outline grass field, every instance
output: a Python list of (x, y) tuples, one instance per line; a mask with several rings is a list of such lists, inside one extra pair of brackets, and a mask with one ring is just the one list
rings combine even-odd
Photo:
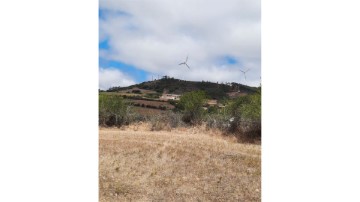
[(236, 143), (235, 139), (223, 137), (214, 131), (207, 131), (203, 128), (180, 128), (170, 131), (162, 131), (150, 132), (147, 124), (129, 126), (121, 129), (99, 128), (99, 175), (100, 201), (261, 201), (261, 145), (242, 144)]

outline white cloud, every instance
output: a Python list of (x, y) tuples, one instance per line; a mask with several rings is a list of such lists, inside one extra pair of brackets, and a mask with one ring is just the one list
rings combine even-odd
[(99, 88), (103, 90), (106, 90), (111, 87), (119, 86), (123, 87), (135, 84), (135, 83), (134, 79), (120, 71), (120, 70), (113, 68), (100, 68), (99, 73)]
[[(104, 19), (100, 19), (100, 35), (108, 37), (111, 50), (102, 52), (102, 56), (127, 63), (154, 74), (160, 74), (189, 79), (219, 81), (234, 81), (238, 82), (241, 80), (239, 70), (244, 66), (251, 69), (247, 75), (248, 82), (255, 85), (259, 84), (261, 59), (260, 18), (260, 0), (229, 0), (225, 1), (211, 0), (154, 0), (150, 1), (142, 0), (127, 1), (123, 0), (100, 0), (100, 8), (109, 11)], [(233, 57), (241, 63), (225, 67), (218, 61), (223, 57), (228, 55)], [(189, 71), (177, 65), (185, 59), (189, 54), (189, 65), (193, 68)]]

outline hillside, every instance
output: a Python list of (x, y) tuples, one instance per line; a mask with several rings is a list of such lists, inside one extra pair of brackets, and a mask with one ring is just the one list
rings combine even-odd
[(236, 92), (240, 91), (241, 93), (250, 94), (255, 92), (257, 88), (256, 87), (252, 87), (237, 83), (215, 83), (207, 81), (189, 81), (172, 78), (166, 76), (161, 79), (152, 81), (148, 81), (126, 87), (113, 87), (106, 91), (111, 92), (115, 92), (127, 90), (137, 88), (152, 91), (159, 93), (168, 92), (166, 93), (181, 94), (191, 91), (200, 90), (206, 91), (209, 96), (214, 99), (220, 99), (228, 97), (228, 93)]

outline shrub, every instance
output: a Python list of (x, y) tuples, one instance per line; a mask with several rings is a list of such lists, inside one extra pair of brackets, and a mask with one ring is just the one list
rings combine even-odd
[(167, 111), (167, 113), (163, 115), (167, 116), (166, 117), (166, 120), (171, 128), (175, 128), (179, 127), (184, 126), (184, 122), (182, 122), (182, 115), (178, 113), (175, 113), (171, 111)]
[(178, 113), (175, 113), (171, 111), (166, 111), (168, 112), (152, 116), (149, 116), (148, 119), (151, 124), (151, 130), (153, 131), (157, 131), (165, 129), (170, 130), (172, 129), (170, 128), (176, 128), (182, 126), (184, 126), (184, 124), (181, 119), (182, 115)]
[(207, 129), (213, 129), (215, 128), (220, 130), (226, 133), (228, 132), (231, 125), (231, 118), (229, 115), (225, 114), (210, 114), (206, 117), (205, 121)]
[(139, 90), (132, 90), (132, 93), (139, 94), (141, 94), (141, 91)]
[(152, 131), (159, 131), (164, 129), (167, 125), (165, 121), (163, 119), (163, 115), (153, 115), (155, 116), (150, 116), (151, 130)]
[(211, 114), (217, 113), (219, 111), (217, 106), (209, 106), (208, 109), (208, 113)]
[(178, 104), (178, 108), (184, 113), (183, 117), (183, 121), (190, 124), (196, 124), (200, 123), (204, 114), (204, 109), (202, 108), (205, 103), (207, 97), (205, 92), (203, 91), (191, 91), (193, 92), (189, 92), (182, 95)]
[(168, 100), (168, 103), (174, 106), (176, 106), (178, 102), (174, 100)]
[(121, 96), (113, 95), (100, 94), (99, 97), (99, 124), (102, 125), (111, 126), (115, 125), (116, 126), (120, 126), (125, 123), (129, 109), (127, 104), (126, 104)]
[(232, 117), (233, 121), (231, 123), (228, 131), (234, 133), (237, 138), (242, 141), (253, 141), (257, 139), (261, 139), (261, 88), (256, 93), (246, 96), (237, 98), (236, 100), (229, 104), (226, 110), (228, 114)]
[(255, 93), (256, 94), (240, 97), (239, 97), (233, 102), (228, 106), (227, 111), (234, 117), (238, 119), (255, 121), (259, 121), (261, 118), (261, 91), (259, 91)]

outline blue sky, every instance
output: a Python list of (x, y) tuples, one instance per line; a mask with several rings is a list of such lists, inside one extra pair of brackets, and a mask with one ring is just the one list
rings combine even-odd
[[(102, 72), (110, 69), (112, 71), (116, 70), (130, 76), (134, 82), (126, 83), (124, 84), (126, 85), (130, 85), (134, 83), (140, 83), (147, 80), (148, 74), (144, 71), (135, 67), (135, 66), (128, 64), (125, 63), (119, 60), (115, 60), (104, 58), (106, 57), (99, 56), (100, 77), (101, 75), (102, 77)], [(99, 40), (99, 51), (111, 51), (111, 47), (109, 43), (109, 39), (107, 38), (103, 38), (105, 39)], [(100, 84), (100, 88), (102, 89), (106, 89), (110, 87), (117, 86), (122, 86), (120, 85), (125, 83), (121, 82), (122, 78), (116, 78), (119, 80), (109, 81), (112, 83), (106, 84)], [(107, 10), (99, 9), (99, 20), (101, 19), (105, 20), (106, 16)]]
[[(99, 59), (99, 67), (103, 68), (104, 69), (111, 68), (120, 70), (122, 72), (132, 76), (138, 84), (139, 83), (147, 80), (147, 75), (146, 71), (139, 69), (132, 65), (124, 63), (121, 61), (111, 60), (104, 58), (100, 56)], [(110, 47), (106, 38), (104, 41), (100, 41), (99, 44), (99, 50), (110, 50)]]
[[(225, 4), (215, 0), (175, 0), (170, 2), (165, 0), (141, 1), (124, 1), (100, 0), (99, 19), (99, 87), (105, 89), (114, 86), (126, 86), (150, 80), (152, 76), (165, 75), (188, 80), (206, 80), (216, 82), (236, 82), (258, 87), (260, 81), (261, 68), (260, 19), (260, 0), (249, 1), (243, 0), (228, 0)], [(184, 61), (187, 56), (190, 69), (177, 65)], [(246, 76), (246, 81), (240, 70), (250, 69)]]

